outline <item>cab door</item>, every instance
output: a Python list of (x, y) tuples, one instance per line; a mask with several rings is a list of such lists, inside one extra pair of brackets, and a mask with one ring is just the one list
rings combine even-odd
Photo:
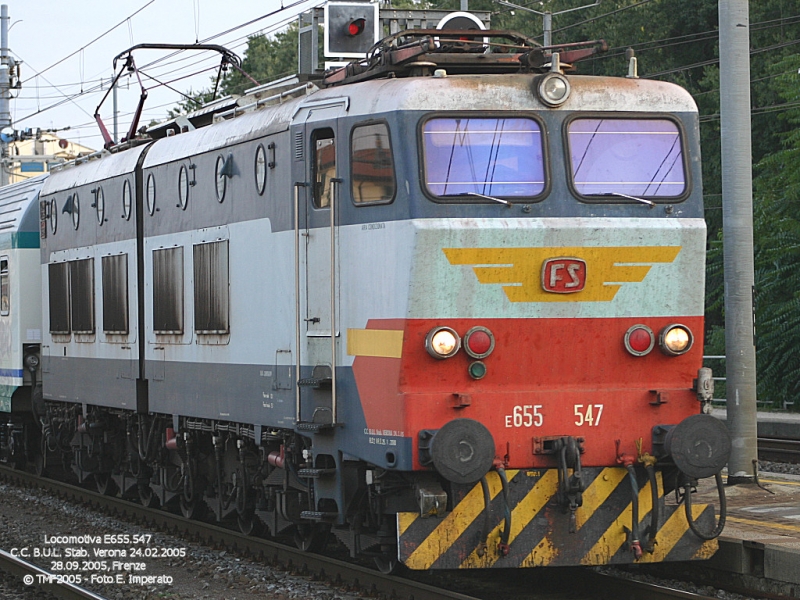
[(347, 111), (347, 98), (336, 98), (299, 110), (292, 132), (295, 148), (294, 170), (296, 213), (295, 231), (296, 305), (296, 344), (299, 349), (296, 373), (297, 421), (312, 429), (333, 425), (336, 421), (336, 367), (340, 356), (337, 308), (339, 304), (338, 251), (338, 211), (340, 203), (341, 175), (347, 170), (344, 166), (345, 149), (339, 129), (339, 118)]

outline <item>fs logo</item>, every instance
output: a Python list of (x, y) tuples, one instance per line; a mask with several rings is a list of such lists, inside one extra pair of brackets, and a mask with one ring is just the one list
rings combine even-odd
[(544, 291), (553, 293), (566, 294), (579, 292), (584, 289), (586, 282), (586, 262), (577, 258), (563, 258), (555, 258), (546, 260), (543, 264), (542, 271), (542, 287)]
[[(451, 265), (470, 265), (480, 284), (501, 285), (509, 302), (611, 302), (624, 285), (643, 281), (656, 263), (672, 263), (681, 251), (681, 246), (626, 246), (614, 247), (592, 246), (588, 247), (515, 247), (493, 248), (442, 248)], [(587, 278), (587, 266), (592, 265), (592, 279)]]

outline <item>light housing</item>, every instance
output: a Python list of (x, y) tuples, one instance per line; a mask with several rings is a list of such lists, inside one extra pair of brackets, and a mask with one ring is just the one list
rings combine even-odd
[(464, 335), (464, 348), (466, 353), (471, 357), (477, 359), (481, 359), (485, 358), (491, 354), (495, 347), (495, 340), (494, 336), (490, 330), (481, 326), (474, 326)]
[(672, 324), (663, 328), (659, 336), (659, 345), (663, 353), (669, 356), (678, 356), (684, 354), (690, 350), (693, 344), (693, 335), (690, 329), (684, 325), (680, 324)]
[(638, 357), (647, 355), (653, 348), (655, 344), (655, 337), (652, 330), (644, 324), (637, 324), (629, 328), (625, 334), (624, 339), (624, 344), (627, 351), (634, 356)]
[(571, 87), (567, 78), (562, 73), (551, 72), (538, 79), (536, 86), (537, 93), (540, 100), (549, 107), (556, 107), (561, 105), (569, 98)]
[(366, 26), (366, 18), (358, 18), (351, 21), (350, 22), (347, 27), (347, 35), (351, 36), (351, 37), (359, 35), (363, 32)]
[(436, 327), (427, 334), (425, 341), (425, 348), (431, 356), (437, 359), (443, 359), (452, 357), (457, 353), (461, 346), (461, 340), (457, 333), (452, 328), (446, 327)]
[(487, 372), (487, 368), (485, 364), (481, 361), (474, 361), (469, 365), (468, 370), (469, 374), (472, 378), (477, 380), (481, 379), (485, 376)]

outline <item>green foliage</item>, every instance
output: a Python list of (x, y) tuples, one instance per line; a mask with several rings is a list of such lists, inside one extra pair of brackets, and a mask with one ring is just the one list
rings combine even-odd
[[(753, 138), (755, 227), (756, 299), (758, 330), (759, 399), (779, 405), (785, 400), (793, 400), (800, 391), (800, 340), (800, 126), (800, 107), (780, 105), (797, 101), (800, 92), (795, 55), (800, 48), (800, 8), (796, 0), (761, 0), (750, 3), (751, 85)], [(625, 48), (634, 47), (638, 58), (640, 76), (672, 81), (685, 87), (694, 96), (699, 108), (708, 237), (706, 335), (709, 354), (724, 354), (724, 292), (719, 101), (718, 2), (723, 0), (603, 0), (599, 5), (581, 10), (570, 10), (587, 4), (586, 0), (545, 0), (533, 3), (511, 0), (517, 4), (553, 14), (554, 44), (605, 38), (610, 48), (609, 53), (580, 62), (579, 73), (623, 76), (627, 71)], [(256, 36), (249, 38), (243, 68), (261, 83), (295, 72), (298, 28), (294, 25), (271, 38)], [(543, 17), (521, 8), (513, 9), (489, 0), (470, 0), (470, 9), (492, 11), (492, 28), (514, 30), (541, 39)], [(460, 0), (399, 0), (394, 7), (460, 10)], [(254, 84), (232, 69), (222, 81), (221, 90), (227, 94), (240, 93)], [(180, 104), (171, 114), (188, 110), (209, 98), (208, 90)]]
[[(296, 22), (285, 30), (276, 34), (272, 39), (265, 36), (249, 36), (247, 47), (242, 64), (242, 69), (261, 84), (295, 73), (297, 68), (298, 28)], [(256, 85), (237, 70), (231, 70), (224, 79), (221, 87), (224, 94), (240, 94)]]

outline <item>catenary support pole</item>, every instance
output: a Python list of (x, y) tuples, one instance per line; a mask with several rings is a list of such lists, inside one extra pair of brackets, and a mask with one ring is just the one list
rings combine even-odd
[[(9, 21), (8, 6), (4, 4), (0, 8), (0, 130), (11, 125), (10, 104), (10, 79), (9, 66), (8, 27)], [(8, 157), (8, 144), (0, 141), (0, 152), (2, 156), (0, 160), (0, 187), (9, 184), (9, 174), (10, 166), (7, 161)]]
[(729, 484), (755, 481), (754, 462), (757, 458), (756, 366), (755, 359), (753, 297), (754, 285), (750, 84), (749, 47), (749, 13), (748, 0), (719, 0), (720, 102), (721, 128), (725, 305), (727, 421), (732, 440), (732, 450), (728, 466)]

